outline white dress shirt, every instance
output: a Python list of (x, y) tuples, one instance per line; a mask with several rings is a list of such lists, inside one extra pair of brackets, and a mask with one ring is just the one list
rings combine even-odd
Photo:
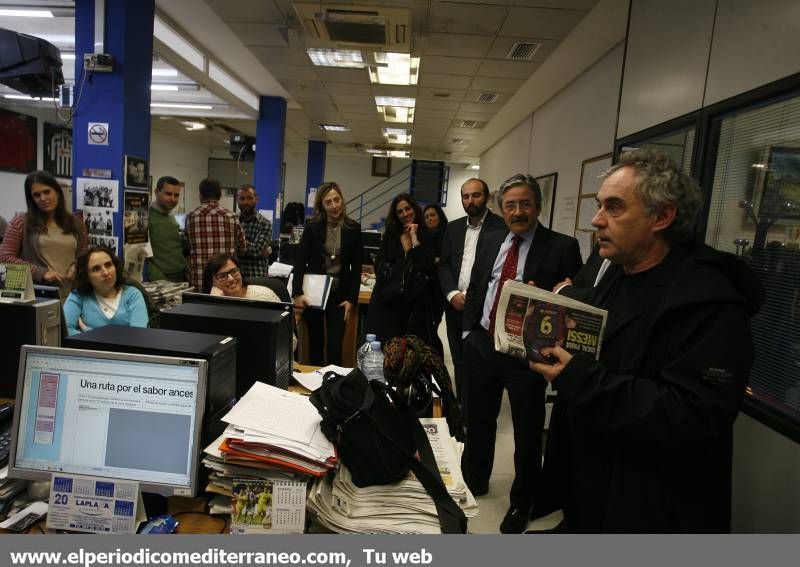
[(456, 294), (461, 293), (465, 294), (468, 287), (475, 258), (477, 243), (486, 217), (489, 211), (487, 207), (475, 227), (469, 221), (469, 217), (467, 217), (466, 231), (465, 235), (461, 266), (457, 284), (458, 288), (447, 293), (446, 297), (449, 303)]

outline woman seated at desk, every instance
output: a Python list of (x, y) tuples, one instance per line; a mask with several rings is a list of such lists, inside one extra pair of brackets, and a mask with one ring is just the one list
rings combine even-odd
[[(227, 254), (220, 254), (210, 259), (204, 270), (203, 277), (203, 292), (213, 295), (273, 302), (281, 302), (280, 297), (271, 289), (264, 286), (249, 284), (244, 282), (240, 268), (235, 258)], [(293, 334), (293, 351), (297, 344), (297, 339)]]
[(148, 314), (146, 304), (141, 292), (136, 287), (124, 285), (125, 277), (121, 260), (108, 248), (96, 246), (79, 256), (76, 263), (75, 289), (70, 294), (64, 306), (64, 311), (67, 329), (70, 336), (98, 327), (109, 325), (144, 327), (148, 327)]

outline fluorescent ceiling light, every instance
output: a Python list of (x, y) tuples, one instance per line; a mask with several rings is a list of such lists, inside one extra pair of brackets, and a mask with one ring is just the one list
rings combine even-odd
[(319, 124), (320, 128), (327, 131), (338, 132), (345, 132), (350, 130), (349, 126), (344, 125), (324, 124)]
[(411, 108), (415, 108), (415, 98), (403, 97), (379, 96), (375, 96), (375, 102), (377, 106), (394, 106)]
[(202, 52), (170, 26), (166, 23), (156, 14), (154, 21), (154, 26), (153, 35), (172, 50), (192, 65), (202, 71), (205, 71), (205, 57)]
[(235, 96), (243, 101), (249, 106), (255, 110), (259, 110), (259, 97), (241, 82), (233, 77), (229, 74), (213, 61), (210, 61), (208, 72), (209, 77)]
[(175, 69), (161, 68), (156, 69), (155, 67), (152, 71), (152, 76), (157, 77), (177, 77), (179, 72)]
[(383, 135), (385, 136), (390, 143), (403, 144), (411, 144), (411, 135), (406, 129), (392, 128), (382, 128)]
[(414, 108), (395, 106), (378, 106), (378, 111), (382, 113), (385, 121), (387, 122), (402, 123), (414, 123)]
[(386, 150), (382, 150), (373, 148), (368, 148), (370, 149), (366, 149), (366, 152), (370, 154), (384, 154)]
[(479, 170), (480, 168), (481, 167), (477, 164), (472, 164), (467, 167), (467, 169), (474, 170)]
[(0, 9), (0, 16), (22, 17), (39, 18), (50, 18), (54, 17), (53, 13), (48, 10), (39, 10), (17, 9)]
[(306, 51), (313, 64), (317, 66), (322, 66), (352, 68), (363, 68), (365, 65), (361, 51), (357, 50), (343, 50), (315, 48), (309, 48)]
[(209, 105), (192, 104), (178, 103), (160, 103), (154, 102), (149, 105), (153, 108), (170, 108), (177, 109), (200, 110), (213, 110), (213, 106)]
[(157, 84), (151, 84), (151, 91), (178, 91), (179, 87), (177, 85)]
[(38, 101), (45, 102), (53, 102), (57, 99), (53, 98), (44, 97), (40, 98), (34, 98), (27, 95), (19, 94), (7, 94), (3, 97), (7, 99), (22, 100), (33, 101), (40, 102)]
[(408, 54), (400, 53), (391, 53), (375, 52), (374, 56), (377, 66), (368, 68), (371, 83), (395, 85), (416, 85), (418, 81), (420, 58), (416, 57), (412, 57)]
[(202, 130), (206, 128), (206, 124), (199, 122), (186, 121), (182, 121), (181, 124), (183, 124), (186, 130), (191, 131)]
[(387, 153), (388, 157), (406, 158), (410, 156), (410, 152), (405, 150), (389, 150)]

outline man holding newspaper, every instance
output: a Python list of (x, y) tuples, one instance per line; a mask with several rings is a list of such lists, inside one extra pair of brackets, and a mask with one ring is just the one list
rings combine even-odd
[(541, 441), (545, 412), (544, 401), (545, 379), (531, 371), (525, 361), (495, 350), (493, 336), (499, 301), (503, 285), (508, 280), (522, 281), (549, 290), (558, 282), (575, 275), (581, 265), (579, 246), (575, 239), (549, 230), (537, 222), (541, 206), (541, 190), (534, 178), (520, 173), (505, 181), (500, 188), (500, 207), (508, 230), (487, 234), (478, 244), (463, 313), (465, 382), (464, 401), (468, 408), (466, 445), (462, 465), (465, 479), (473, 494), (479, 496), (487, 493), (493, 462), (497, 419), (504, 389), (508, 390), (514, 429), (515, 457), (515, 475), (510, 494), (510, 507), (499, 529), (504, 533), (521, 533), (526, 526), (541, 465)]
[(754, 352), (749, 320), (761, 304), (763, 289), (745, 264), (735, 257), (694, 242), (695, 220), (703, 202), (698, 185), (666, 157), (644, 150), (624, 154), (606, 176), (597, 196), (599, 208), (591, 224), (597, 229), (600, 256), (613, 262), (611, 270), (581, 299), (608, 312), (598, 360), (594, 355), (553, 346), (539, 349), (545, 360), (530, 365), (559, 391), (549, 433), (545, 467), (546, 489), (559, 491), (569, 532), (726, 532), (730, 530), (732, 427), (741, 403)]

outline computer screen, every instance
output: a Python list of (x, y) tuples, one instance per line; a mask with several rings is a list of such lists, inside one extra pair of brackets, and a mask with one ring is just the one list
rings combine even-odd
[(204, 405), (207, 364), (206, 360), (41, 347), (25, 345), (21, 350), (9, 476), (21, 478), (48, 479), (53, 471), (125, 480), (139, 480), (143, 490), (165, 494), (195, 495), (196, 490), (200, 436)]

